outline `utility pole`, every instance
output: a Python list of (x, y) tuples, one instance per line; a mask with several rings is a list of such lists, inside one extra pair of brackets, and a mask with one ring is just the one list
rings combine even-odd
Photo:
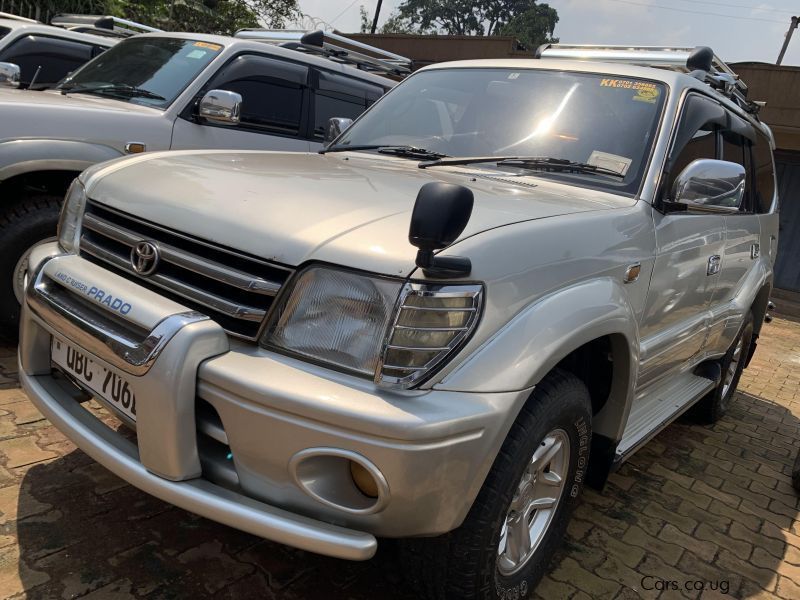
[(796, 16), (792, 16), (790, 26), (785, 36), (785, 39), (776, 63), (776, 65), (780, 65), (783, 59), (789, 43), (793, 34), (795, 29), (797, 29), (800, 17)]
[[(373, 21), (371, 29), (371, 33), (374, 34), (376, 33), (377, 26), (382, 4), (382, 0), (378, 0)], [(796, 19), (795, 21), (795, 28), (796, 26)]]

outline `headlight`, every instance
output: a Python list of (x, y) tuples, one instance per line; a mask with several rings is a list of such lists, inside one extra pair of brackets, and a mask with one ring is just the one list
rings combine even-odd
[(477, 323), (481, 307), (482, 289), (481, 285), (431, 285), (408, 283), (325, 267), (312, 267), (299, 274), (291, 292), (284, 295), (282, 301), (273, 313), (263, 341), (266, 347), (369, 377), (381, 384), (402, 387), (409, 387), (440, 366), (469, 336)]
[(77, 252), (79, 245), (79, 241), (81, 230), (81, 222), (86, 203), (86, 196), (84, 187), (78, 179), (75, 179), (67, 192), (60, 216), (58, 227), (58, 242), (62, 249), (67, 252)]
[(381, 348), (399, 292), (403, 285), (401, 281), (369, 277), (351, 272), (322, 267), (311, 267), (300, 274), (293, 288), (275, 312), (267, 331), (266, 345), (286, 352), (372, 377), (376, 370)]
[(376, 375), (376, 382), (391, 386), (407, 387), (415, 383), (442, 365), (470, 336), (478, 322), (482, 304), (483, 288), (479, 285), (434, 285), (409, 283), (404, 287), (392, 327), (389, 332), (383, 351), (380, 368)]

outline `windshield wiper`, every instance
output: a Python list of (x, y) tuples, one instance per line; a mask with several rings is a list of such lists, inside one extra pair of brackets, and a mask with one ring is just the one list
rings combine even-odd
[(446, 154), (410, 145), (346, 145), (338, 144), (318, 151), (321, 154), (332, 152), (355, 151), (364, 150), (376, 150), (380, 153), (413, 158), (437, 160), (449, 157)]
[(435, 160), (420, 162), (418, 166), (424, 168), (436, 166), (459, 165), (464, 165), (482, 163), (493, 163), (498, 166), (508, 166), (526, 169), (559, 172), (570, 172), (574, 173), (608, 175), (624, 179), (624, 174), (614, 170), (591, 164), (561, 158), (534, 156), (510, 156), (506, 157), (490, 156), (482, 157), (463, 157), (443, 158)]
[(61, 87), (60, 90), (63, 95), (73, 93), (90, 93), (95, 92), (99, 93), (120, 94), (128, 95), (132, 97), (143, 97), (156, 100), (166, 100), (166, 98), (151, 91), (126, 84), (103, 84), (105, 85), (87, 86), (81, 86), (77, 85), (69, 87)]

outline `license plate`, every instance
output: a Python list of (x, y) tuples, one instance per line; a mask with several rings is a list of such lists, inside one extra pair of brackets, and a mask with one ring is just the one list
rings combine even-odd
[(51, 360), (68, 374), (109, 404), (133, 421), (136, 421), (136, 397), (133, 387), (127, 379), (97, 363), (87, 356), (64, 341), (53, 338), (51, 346)]

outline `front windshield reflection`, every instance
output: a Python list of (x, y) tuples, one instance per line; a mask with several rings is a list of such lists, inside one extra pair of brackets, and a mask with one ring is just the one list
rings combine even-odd
[(528, 69), (460, 68), (425, 71), (413, 75), (385, 97), (337, 140), (337, 147), (373, 145), (413, 146), (452, 157), (523, 156), (549, 157), (584, 163), (619, 173), (622, 177), (600, 177), (563, 171), (542, 173), (549, 177), (572, 178), (592, 186), (610, 187), (618, 191), (633, 193), (637, 191), (652, 148), (666, 93), (664, 84), (632, 78), (615, 78), (604, 75)]
[[(160, 107), (167, 107), (223, 49), (222, 45), (201, 41), (162, 37), (151, 37), (144, 36), (129, 39), (119, 43), (90, 62), (62, 82), (58, 87), (63, 91), (80, 92), (83, 88), (88, 93), (113, 97), (121, 100)], [(140, 96), (130, 90), (140, 90)]]

